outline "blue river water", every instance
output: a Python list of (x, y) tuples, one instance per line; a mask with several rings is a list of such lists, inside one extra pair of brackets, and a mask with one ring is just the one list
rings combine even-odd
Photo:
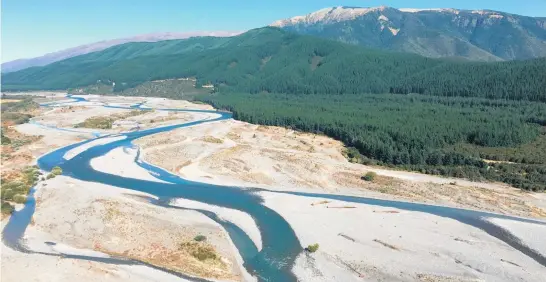
[[(169, 205), (171, 199), (182, 198), (209, 204), (234, 209), (247, 213), (253, 218), (260, 232), (263, 247), (259, 251), (247, 234), (236, 225), (228, 221), (223, 220), (213, 213), (205, 210), (197, 210), (220, 224), (228, 233), (243, 259), (245, 268), (260, 281), (297, 281), (292, 270), (296, 257), (304, 251), (294, 231), (285, 219), (273, 210), (265, 206), (258, 192), (264, 191), (287, 194), (299, 197), (310, 197), (337, 200), (427, 213), (456, 220), (464, 224), (476, 227), (501, 240), (546, 267), (546, 258), (538, 252), (528, 247), (507, 231), (489, 222), (485, 218), (500, 218), (546, 225), (543, 221), (462, 209), (406, 202), (383, 200), (361, 197), (330, 194), (295, 192), (284, 192), (262, 189), (247, 189), (236, 187), (214, 185), (190, 181), (179, 177), (161, 168), (139, 161), (137, 156), (135, 162), (166, 183), (128, 178), (94, 170), (90, 165), (91, 159), (102, 156), (115, 148), (126, 147), (134, 147), (132, 140), (153, 134), (190, 126), (230, 119), (231, 113), (213, 111), (170, 109), (159, 109), (157, 110), (212, 113), (219, 114), (217, 118), (200, 120), (186, 123), (118, 134), (126, 137), (126, 139), (92, 147), (69, 160), (63, 158), (66, 152), (85, 143), (107, 136), (97, 137), (53, 151), (39, 158), (38, 165), (42, 170), (49, 171), (55, 166), (60, 166), (63, 170), (63, 174), (80, 180), (100, 183), (147, 193), (158, 198), (149, 199), (150, 204), (171, 208), (185, 209)], [(15, 249), (28, 252), (21, 239), (35, 209), (32, 192), (24, 209), (13, 214), (5, 228), (2, 237), (5, 244)], [(141, 103), (127, 107), (115, 106), (110, 107), (130, 109), (139, 109)], [(68, 96), (77, 101), (85, 101), (85, 98)], [(49, 103), (42, 106), (54, 106), (59, 104)], [(119, 263), (117, 260), (110, 263)]]

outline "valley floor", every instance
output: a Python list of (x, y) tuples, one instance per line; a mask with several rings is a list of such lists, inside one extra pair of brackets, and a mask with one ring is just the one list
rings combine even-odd
[[(349, 163), (342, 155), (343, 144), (326, 137), (301, 133), (281, 128), (259, 126), (232, 120), (226, 120), (153, 135), (136, 140), (134, 149), (116, 149), (101, 157), (92, 160), (91, 165), (96, 170), (131, 178), (161, 181), (133, 161), (139, 149), (141, 159), (191, 180), (229, 186), (256, 187), (271, 190), (258, 192), (266, 206), (280, 214), (292, 226), (303, 247), (318, 242), (319, 250), (312, 254), (304, 252), (296, 261), (294, 272), (301, 281), (540, 281), (546, 274), (544, 266), (498, 239), (478, 229), (447, 218), (406, 210), (332, 200), (280, 194), (274, 191), (299, 191), (351, 195), (453, 206), (527, 217), (546, 218), (546, 198), (544, 194), (531, 194), (496, 183), (477, 183)], [(1, 281), (180, 281), (185, 279), (142, 265), (123, 265), (73, 259), (58, 255), (65, 254), (131, 258), (188, 275), (223, 281), (255, 280), (242, 266), (242, 260), (226, 232), (221, 226), (194, 209), (210, 210), (243, 229), (260, 250), (261, 246), (260, 233), (251, 217), (242, 212), (181, 199), (170, 204), (186, 209), (170, 209), (150, 204), (150, 195), (101, 184), (76, 180), (67, 176), (59, 176), (52, 179), (39, 181), (36, 194), (36, 211), (25, 233), (25, 241), (30, 250), (50, 254), (22, 253), (2, 244)], [(126, 114), (127, 110), (92, 106), (97, 104), (124, 105), (145, 102), (144, 107), (210, 109), (207, 105), (161, 99), (90, 96), (90, 102), (69, 103), (64, 106), (43, 111), (32, 123), (14, 126), (20, 134), (42, 136), (39, 140), (18, 148), (11, 156), (24, 155), (32, 156), (2, 160), (2, 175), (31, 164), (37, 157), (51, 150), (100, 134), (155, 127), (212, 117), (203, 113), (169, 113), (156, 110), (118, 120), (112, 130), (73, 128), (90, 117)], [(545, 256), (541, 243), (546, 234), (546, 225), (494, 219), (494, 223), (508, 230), (527, 245)], [(205, 235), (209, 245), (220, 259), (199, 261), (181, 246), (198, 235)], [(379, 174), (373, 182), (366, 182), (360, 178), (369, 170)], [(64, 158), (74, 157), (94, 144), (74, 148)], [(62, 95), (53, 95), (44, 100), (60, 100)], [(54, 127), (73, 129), (74, 131), (59, 130)], [(3, 228), (8, 219), (2, 221)]]
[[(305, 190), (368, 196), (378, 198), (421, 202), (539, 218), (546, 217), (546, 193), (530, 193), (510, 187), (502, 183), (474, 182), (462, 179), (454, 179), (404, 171), (373, 167), (350, 163), (342, 154), (344, 144), (325, 136), (303, 133), (279, 127), (260, 126), (234, 120), (226, 120), (217, 123), (179, 129), (142, 138), (134, 142), (142, 148), (141, 157), (145, 160), (191, 180), (223, 185), (231, 185), (292, 191), (301, 189)], [(370, 170), (378, 175), (372, 183), (361, 179)]]

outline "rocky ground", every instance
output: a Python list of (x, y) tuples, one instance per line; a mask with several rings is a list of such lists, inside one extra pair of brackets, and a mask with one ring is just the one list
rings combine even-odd
[[(340, 142), (324, 136), (302, 133), (287, 129), (276, 127), (259, 126), (232, 120), (227, 120), (195, 127), (183, 128), (142, 138), (134, 142), (142, 148), (145, 160), (179, 174), (188, 179), (212, 183), (266, 188), (276, 190), (312, 189), (316, 191), (355, 194), (390, 199), (399, 199), (468, 208), (523, 216), (546, 217), (546, 198), (544, 194), (533, 194), (509, 187), (500, 183), (481, 183), (401, 171), (390, 170), (379, 167), (372, 167), (348, 162), (342, 153), (344, 147)], [(373, 182), (364, 181), (360, 178), (369, 171), (377, 172), (378, 176)]]
[[(30, 249), (50, 254), (24, 254), (2, 245), (1, 281), (181, 281), (179, 277), (144, 266), (120, 265), (63, 258), (55, 255), (65, 253), (131, 258), (188, 275), (224, 281), (256, 280), (246, 273), (237, 251), (223, 228), (207, 217), (191, 209), (209, 210), (241, 227), (261, 249), (261, 237), (252, 218), (241, 212), (180, 199), (170, 204), (191, 210), (162, 208), (149, 203), (149, 195), (100, 184), (79, 181), (66, 176), (60, 176), (38, 183), (36, 212), (25, 234), (25, 242)], [(342, 154), (342, 144), (327, 137), (301, 133), (282, 128), (259, 126), (232, 120), (227, 120), (179, 129), (142, 138), (134, 143), (140, 147), (142, 159), (192, 180), (232, 186), (259, 187), (281, 191), (300, 191), (354, 195), (463, 207), (522, 216), (545, 217), (546, 200), (543, 194), (530, 194), (496, 183), (477, 183), (349, 163)], [(422, 213), (321, 199), (292, 196), (260, 191), (265, 205), (276, 211), (290, 223), (303, 246), (316, 243), (321, 245), (315, 254), (303, 253), (297, 260), (294, 272), (303, 281), (540, 281), (546, 274), (543, 266), (499, 240), (477, 229), (449, 219)], [(156, 98), (88, 96), (91, 101), (38, 111), (35, 120), (51, 127), (30, 124), (14, 125), (12, 133), (31, 140), (13, 151), (2, 150), (2, 176), (16, 172), (17, 168), (33, 164), (38, 156), (56, 148), (89, 138), (94, 134), (105, 134), (172, 124), (213, 117), (202, 113), (172, 113), (156, 110), (136, 115), (127, 115), (130, 110), (96, 107), (101, 104), (126, 105), (144, 102), (143, 108), (185, 108), (210, 109), (210, 106)], [(138, 147), (130, 149), (117, 149), (90, 162), (94, 169), (133, 178), (160, 181), (133, 162)], [(546, 228), (542, 225), (501, 220), (492, 220), (541, 253)], [(112, 129), (83, 128), (74, 126), (92, 117), (114, 118)], [(62, 94), (38, 93), (42, 102), (63, 100)], [(214, 253), (212, 258), (200, 260), (193, 255), (198, 250)], [(371, 182), (360, 179), (369, 170), (379, 175)], [(66, 158), (74, 157), (88, 147), (83, 146), (67, 153)], [(208, 240), (199, 243), (193, 239), (203, 234)], [(74, 131), (57, 130), (53, 127), (63, 127)], [(115, 141), (114, 137), (100, 142)], [(10, 158), (3, 159), (9, 151)]]

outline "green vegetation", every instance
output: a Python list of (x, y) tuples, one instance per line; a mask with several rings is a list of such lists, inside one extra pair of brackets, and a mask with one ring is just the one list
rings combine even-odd
[(377, 175), (375, 172), (367, 172), (363, 177), (362, 175), (362, 180), (368, 181), (370, 182), (374, 181), (374, 180)]
[(453, 96), (478, 97), (521, 100), (546, 101), (546, 81), (542, 74), (546, 72), (546, 59), (492, 63), (469, 62), (426, 58), (410, 54), (384, 52), (313, 37), (298, 35), (275, 28), (268, 27), (249, 31), (241, 35), (229, 38), (199, 38), (151, 43), (131, 43), (113, 47), (103, 51), (72, 58), (43, 67), (31, 68), (3, 75), (4, 88), (9, 90), (30, 88), (59, 89), (82, 87), (95, 84), (99, 81), (108, 84), (115, 82), (114, 92), (119, 92), (150, 81), (186, 77), (197, 77), (196, 87), (210, 83), (214, 84), (217, 91), (260, 93), (325, 94), (393, 93), (400, 94), (417, 93), (436, 96)]
[(219, 258), (215, 251), (213, 247), (209, 245), (202, 242), (190, 241), (181, 244), (179, 249), (187, 252), (193, 256), (194, 257), (201, 261), (209, 260), (215, 260)]
[(61, 170), (63, 169), (58, 166), (56, 166), (52, 169), (51, 173), (55, 175), (61, 175), (63, 171)]
[(16, 125), (17, 124), (23, 124), (28, 122), (32, 116), (33, 115), (28, 114), (12, 112), (2, 112), (1, 117), (2, 121), (5, 122), (9, 122)]
[(1, 196), (2, 214), (9, 214), (13, 211), (13, 207), (10, 202), (20, 203), (21, 204), (26, 202), (26, 197), (32, 188), (32, 187), (36, 185), (40, 175), (41, 174), (36, 166), (30, 166), (23, 170), (17, 178), (13, 179), (6, 179), (2, 178), (1, 183)]
[[(234, 118), (257, 124), (283, 126), (305, 131), (324, 134), (342, 141), (349, 147), (345, 153), (350, 160), (358, 163), (387, 165), (434, 174), (475, 179), (486, 179), (506, 182), (520, 188), (537, 191), (546, 190), (546, 158), (536, 158), (544, 155), (546, 148), (543, 126), (546, 119), (546, 104), (537, 102), (512, 101), (454, 97), (433, 97), (422, 95), (363, 94), (359, 95), (312, 95), (215, 93), (200, 98), (218, 108), (233, 111)], [(483, 160), (484, 155), (491, 159), (504, 159), (513, 156), (512, 160), (525, 159), (526, 163), (488, 163)]]
[[(25, 96), (6, 96), (2, 95), (1, 111), (1, 115), (0, 119), (2, 122), (2, 126), (0, 130), (1, 145), (11, 145), (15, 148), (19, 147), (25, 144), (30, 140), (21, 140), (17, 139), (13, 140), (6, 135), (7, 127), (13, 125), (22, 124), (28, 122), (32, 116), (24, 112), (35, 110), (39, 105), (33, 101), (31, 97)], [(15, 100), (15, 102), (4, 103), (5, 99)]]
[(211, 89), (201, 88), (195, 88), (195, 79), (185, 78), (179, 78), (177, 79), (172, 79), (152, 81), (145, 82), (134, 87), (125, 89), (119, 92), (114, 92), (114, 88), (111, 83), (106, 84), (100, 83), (88, 86), (78, 88), (70, 89), (69, 92), (73, 93), (110, 95), (111, 94), (127, 96), (150, 97), (161, 97), (173, 99), (186, 99), (190, 100), (199, 95), (203, 94), (207, 94), (211, 92)]
[(87, 119), (84, 122), (76, 124), (74, 127), (79, 128), (85, 128), (104, 129), (111, 129), (114, 121), (115, 121), (115, 119), (110, 117), (91, 117)]
[(11, 144), (11, 139), (8, 137), (4, 135), (4, 128), (0, 128), (1, 145), (7, 145)]
[(103, 95), (112, 93), (113, 91), (113, 87), (111, 83), (108, 84), (99, 82), (99, 83), (94, 84), (78, 88), (72, 88), (68, 89), (68, 93), (81, 94), (103, 94)]
[[(4, 103), (0, 104), (1, 106), (1, 118), (3, 126), (7, 125), (11, 125), (22, 124), (28, 122), (32, 116), (31, 114), (24, 113), (36, 109), (39, 105), (33, 101), (31, 97), (22, 97), (22, 99), (18, 101), (14, 102)], [(3, 139), (2, 144), (9, 141)], [(15, 98), (10, 96), (9, 98)]]
[(1, 204), (1, 214), (3, 215), (7, 215), (12, 214), (14, 210), (14, 206), (7, 202), (2, 201)]
[(35, 102), (33, 101), (32, 97), (24, 96), (15, 96), (11, 95), (13, 96), (2, 96), (2, 99), (18, 99), (20, 100), (16, 102), (4, 103), (1, 104), (1, 109), (2, 113), (7, 112), (13, 112), (28, 111), (33, 110), (38, 108), (40, 106)]
[[(546, 58), (524, 61), (486, 63), (424, 58), (416, 55), (384, 52), (312, 37), (297, 35), (274, 28), (260, 28), (229, 38), (215, 38), (207, 37), (151, 43), (130, 43), (48, 65), (2, 75), (4, 89), (59, 89), (89, 87), (96, 84), (115, 85), (111, 91), (126, 95), (147, 95), (152, 93), (169, 98), (193, 98), (233, 112), (234, 118), (257, 124), (282, 126), (304, 131), (324, 134), (342, 141), (347, 145), (346, 155), (351, 162), (392, 166), (431, 174), (502, 181), (527, 190), (542, 191), (546, 189), (546, 140), (544, 128), (546, 124)], [(87, 120), (78, 126), (109, 129), (115, 119), (111, 117), (96, 117)], [(211, 82), (214, 86), (213, 92), (195, 90), (192, 82), (172, 79), (195, 76), (197, 89)]]
[(83, 128), (106, 129), (112, 129), (113, 123), (117, 120), (122, 120), (131, 117), (141, 115), (150, 111), (146, 110), (132, 110), (132, 111), (120, 114), (113, 115), (109, 116), (101, 116), (91, 117), (85, 120), (84, 122), (76, 124), (74, 127), (77, 128)]
[(20, 204), (24, 204), (26, 201), (26, 197), (22, 195), (16, 195), (13, 197), (13, 201), (16, 203)]
[(206, 241), (207, 237), (206, 239), (206, 236), (202, 235), (198, 235), (193, 239), (198, 242)]
[(54, 178), (59, 175), (62, 175), (63, 171), (61, 170), (63, 169), (58, 166), (55, 166), (50, 173), (46, 178), (46, 179), (50, 179)]
[(310, 245), (305, 249), (309, 252), (312, 253), (316, 252), (319, 248), (319, 244), (317, 243)]

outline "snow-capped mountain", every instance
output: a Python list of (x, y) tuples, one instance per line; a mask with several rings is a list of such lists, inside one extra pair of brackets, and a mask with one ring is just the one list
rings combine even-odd
[(546, 18), (529, 17), (489, 10), (461, 10), (448, 8), (426, 9), (414, 9), (410, 8), (398, 9), (382, 6), (369, 8), (349, 7), (334, 7), (322, 9), (304, 16), (298, 16), (277, 21), (270, 25), (304, 34), (307, 34), (375, 48), (414, 53), (431, 57), (461, 57), (473, 60), (484, 60), (488, 61), (520, 59), (526, 59), (546, 56)]

